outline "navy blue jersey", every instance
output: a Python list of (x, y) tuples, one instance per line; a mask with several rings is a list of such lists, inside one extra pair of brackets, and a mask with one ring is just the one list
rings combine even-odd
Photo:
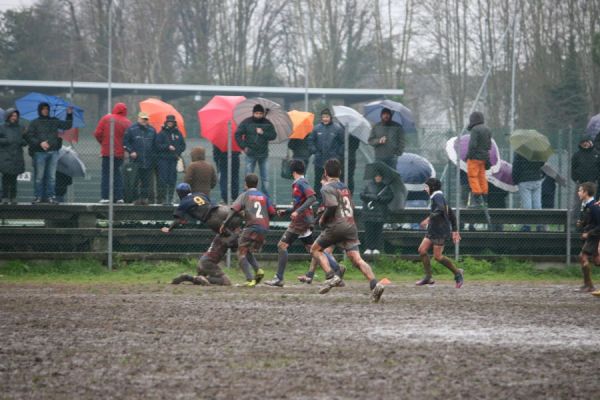
[(429, 224), (427, 230), (428, 235), (435, 238), (441, 238), (450, 236), (451, 232), (456, 230), (456, 219), (443, 194), (441, 191), (435, 191), (431, 197), (431, 213), (429, 217)]
[(204, 223), (208, 218), (210, 210), (215, 207), (204, 193), (197, 192), (195, 193), (191, 193), (181, 199), (180, 198), (180, 203), (174, 213), (174, 217), (178, 219), (185, 220), (188, 216), (198, 220)]

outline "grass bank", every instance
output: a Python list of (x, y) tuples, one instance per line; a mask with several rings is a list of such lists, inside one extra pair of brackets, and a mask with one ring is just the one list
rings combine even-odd
[[(0, 282), (19, 282), (97, 284), (113, 283), (118, 284), (167, 284), (180, 273), (194, 273), (196, 265), (195, 258), (181, 262), (160, 262), (156, 263), (146, 262), (118, 263), (112, 271), (108, 271), (106, 267), (96, 260), (40, 261), (7, 261), (0, 265)], [(517, 281), (560, 282), (581, 280), (579, 268), (560, 265), (542, 268), (530, 262), (501, 259), (494, 262), (467, 258), (459, 262), (459, 267), (464, 269), (466, 281)], [(383, 258), (371, 263), (378, 277), (386, 277), (393, 282), (409, 282), (419, 278), (423, 275), (422, 265), (417, 262)], [(296, 276), (305, 272), (308, 266), (307, 262), (291, 262), (286, 272), (287, 281), (294, 284)], [(436, 280), (452, 280), (451, 274), (440, 264), (432, 262)], [(243, 277), (234, 263), (232, 268), (224, 270), (234, 282), (243, 282)], [(346, 276), (346, 280), (362, 280), (363, 278), (359, 271), (350, 267)], [(272, 278), (277, 264), (270, 262), (262, 265), (266, 272), (266, 278)], [(323, 272), (317, 271), (317, 280), (323, 279)], [(344, 263), (349, 267), (349, 261)]]

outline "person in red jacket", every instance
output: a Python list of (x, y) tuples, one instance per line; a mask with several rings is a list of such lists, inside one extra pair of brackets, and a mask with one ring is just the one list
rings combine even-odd
[(117, 203), (124, 203), (123, 177), (121, 169), (123, 163), (124, 155), (123, 139), (125, 131), (131, 126), (131, 122), (127, 117), (127, 106), (120, 102), (115, 104), (111, 114), (104, 115), (98, 123), (94, 135), (97, 140), (101, 145), (102, 166), (101, 189), (101, 198), (100, 203), (109, 203), (109, 180), (110, 158), (110, 139), (111, 119), (114, 120), (114, 140), (113, 144), (114, 152), (114, 198)]

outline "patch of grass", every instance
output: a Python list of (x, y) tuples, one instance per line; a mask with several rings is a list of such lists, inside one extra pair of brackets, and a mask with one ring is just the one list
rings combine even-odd
[[(0, 282), (33, 282), (95, 284), (166, 284), (181, 273), (195, 274), (197, 259), (191, 259), (179, 262), (145, 262), (119, 263), (111, 272), (97, 260), (80, 260), (56, 261), (9, 261), (0, 266)], [(467, 280), (484, 281), (558, 281), (581, 279), (578, 267), (560, 265), (543, 268), (527, 261), (519, 261), (505, 258), (494, 261), (478, 260), (471, 258), (465, 258), (458, 263), (458, 268), (464, 268)], [(413, 261), (383, 257), (372, 262), (371, 265), (378, 277), (386, 277), (395, 282), (402, 282), (420, 278), (423, 274), (422, 263)], [(290, 282), (295, 282), (296, 276), (307, 272), (308, 262), (291, 262), (286, 271), (286, 279)], [(437, 280), (452, 280), (452, 276), (446, 268), (432, 259), (433, 272)], [(349, 260), (341, 261), (347, 268), (346, 279), (360, 281), (364, 279), (360, 271), (350, 265)], [(232, 268), (224, 270), (234, 282), (243, 282), (244, 278), (233, 259)], [(260, 264), (266, 271), (266, 280), (275, 274), (276, 262), (265, 262)], [(323, 280), (325, 274), (319, 269), (314, 280)]]

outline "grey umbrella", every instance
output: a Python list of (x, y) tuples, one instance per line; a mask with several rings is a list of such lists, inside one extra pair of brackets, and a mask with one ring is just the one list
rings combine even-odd
[(354, 136), (367, 145), (371, 129), (371, 126), (368, 120), (357, 111), (347, 106), (333, 106), (333, 110), (335, 117), (346, 130), (349, 134)]
[(273, 125), (277, 134), (277, 138), (273, 142), (278, 143), (287, 140), (293, 129), (293, 124), (288, 114), (279, 104), (267, 99), (261, 98), (252, 98), (243, 101), (236, 106), (233, 113), (234, 120), (238, 126), (247, 118), (253, 115), (253, 107), (257, 104), (262, 105), (265, 110), (265, 116)]
[(71, 147), (67, 147), (63, 146), (59, 151), (59, 156), (57, 167), (57, 171), (58, 171), (73, 178), (78, 177), (84, 177), (86, 173), (86, 168), (84, 164), (81, 160), (78, 155)]

